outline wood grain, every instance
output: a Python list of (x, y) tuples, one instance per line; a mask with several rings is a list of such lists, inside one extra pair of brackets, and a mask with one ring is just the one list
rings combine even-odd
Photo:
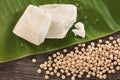
[[(44, 71), (42, 74), (38, 74), (37, 71), (38, 67), (39, 69), (39, 64), (43, 63), (46, 59), (47, 61), (47, 57), (53, 54), (55, 52), (51, 52), (47, 53), (35, 55), (30, 56), (17, 60), (4, 63), (1, 63), (0, 66), (0, 80), (45, 80), (44, 75)], [(108, 78), (105, 80), (120, 80), (120, 71), (119, 71), (114, 74), (108, 74)], [(85, 78), (85, 76), (84, 76), (80, 79), (77, 78), (76, 80), (100, 80), (94, 77), (92, 77), (89, 79)], [(112, 37), (113, 35), (116, 39), (117, 38), (119, 37), (120, 39), (120, 31), (118, 32), (113, 34)], [(50, 77), (50, 80), (61, 80), (61, 78), (57, 78), (55, 75), (54, 77)], [(32, 58), (36, 58), (37, 60), (37, 61), (34, 65), (31, 61)], [(72, 49), (74, 45), (66, 48), (69, 50), (71, 50)], [(103, 37), (104, 40), (108, 39), (108, 37)], [(70, 80), (69, 76), (66, 80)], [(89, 42), (85, 43), (87, 44), (91, 43)], [(95, 42), (98, 40), (94, 40)], [(63, 49), (59, 50), (60, 51)]]

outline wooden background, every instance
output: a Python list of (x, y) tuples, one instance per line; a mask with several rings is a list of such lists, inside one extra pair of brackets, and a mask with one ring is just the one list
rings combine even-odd
[[(38, 74), (37, 71), (38, 67), (39, 69), (39, 64), (43, 63), (46, 59), (47, 61), (47, 57), (50, 55), (53, 55), (51, 54), (55, 52), (49, 52), (49, 53), (34, 55), (27, 57), (17, 60), (4, 63), (1, 63), (0, 66), (0, 80), (45, 80), (44, 75), (44, 71), (42, 74)], [(108, 76), (106, 80), (120, 80), (120, 71), (119, 71), (114, 74), (108, 74)], [(91, 77), (90, 79), (85, 78), (85, 77), (84, 75), (81, 79), (77, 78), (76, 80), (100, 80), (96, 78), (95, 77)], [(120, 39), (120, 31), (118, 32), (113, 34), (112, 37), (113, 35), (116, 39), (117, 38), (119, 37)], [(49, 80), (61, 80), (61, 78), (56, 78), (58, 77), (54, 76), (49, 78), (51, 79)], [(37, 61), (34, 65), (31, 61), (32, 58), (36, 58), (37, 60)], [(69, 50), (73, 48), (74, 45), (69, 47), (66, 49), (70, 49)], [(108, 37), (103, 37), (104, 40), (108, 39)], [(69, 76), (66, 80), (70, 80)], [(89, 42), (85, 43), (87, 44), (91, 43)], [(98, 40), (94, 40), (95, 42)], [(61, 51), (60, 49), (59, 51)]]

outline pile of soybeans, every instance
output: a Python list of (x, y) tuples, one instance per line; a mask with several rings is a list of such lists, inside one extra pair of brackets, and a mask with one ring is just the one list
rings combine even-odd
[[(68, 52), (68, 50), (67, 49), (63, 49), (63, 52), (67, 54), (64, 54), (60, 52), (53, 53), (53, 55), (48, 57), (48, 58), (49, 59), (42, 64), (41, 63), (39, 69), (37, 71), (38, 73), (42, 73), (42, 71), (44, 71), (46, 72), (45, 77), (45, 79), (49, 79), (51, 77), (49, 76), (54, 76), (61, 77), (63, 80), (67, 78), (67, 77), (71, 77), (71, 80), (75, 80), (77, 77), (80, 78), (84, 75), (86, 75), (87, 78), (91, 78), (89, 77), (94, 76), (100, 79), (106, 79), (107, 77), (107, 73), (114, 73), (118, 70), (120, 70), (120, 38), (115, 39), (111, 36), (107, 39), (109, 40), (104, 41), (101, 39), (98, 40), (98, 43), (91, 42), (91, 43), (87, 45), (84, 43), (79, 44), (73, 48), (75, 49), (73, 50)], [(36, 59), (34, 58), (31, 60), (34, 62), (36, 62)]]

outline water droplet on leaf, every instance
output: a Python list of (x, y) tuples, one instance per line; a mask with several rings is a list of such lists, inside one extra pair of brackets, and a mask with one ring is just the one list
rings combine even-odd
[(84, 16), (85, 21), (87, 18), (88, 20), (88, 16)]
[(24, 44), (22, 43), (19, 45), (22, 47), (24, 47)]
[(98, 22), (100, 20), (97, 18), (96, 17), (95, 22)]
[(83, 8), (84, 7), (80, 6), (80, 10), (83, 10)]
[(99, 20), (100, 19), (96, 18), (93, 23), (93, 24), (97, 24), (95, 23), (99, 22)]
[(79, 6), (79, 4), (77, 3), (74, 5)]

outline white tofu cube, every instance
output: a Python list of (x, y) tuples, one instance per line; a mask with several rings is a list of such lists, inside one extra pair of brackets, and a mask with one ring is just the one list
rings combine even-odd
[(30, 5), (29, 5), (19, 20), (16, 25), (14, 29), (13, 28), (13, 33), (22, 38), (36, 45), (39, 45), (44, 42), (45, 38), (50, 27), (51, 21), (51, 17), (48, 15), (43, 13), (41, 9), (36, 6)]
[(75, 21), (76, 23), (77, 13), (77, 7), (73, 5), (69, 4), (48, 4), (46, 5), (40, 5), (39, 8), (44, 10), (46, 14), (47, 13), (52, 17), (52, 21), (51, 26), (46, 37), (47, 38), (49, 38), (54, 39), (52, 38), (57, 39), (63, 39), (65, 37), (69, 30), (72, 26), (74, 23)]

